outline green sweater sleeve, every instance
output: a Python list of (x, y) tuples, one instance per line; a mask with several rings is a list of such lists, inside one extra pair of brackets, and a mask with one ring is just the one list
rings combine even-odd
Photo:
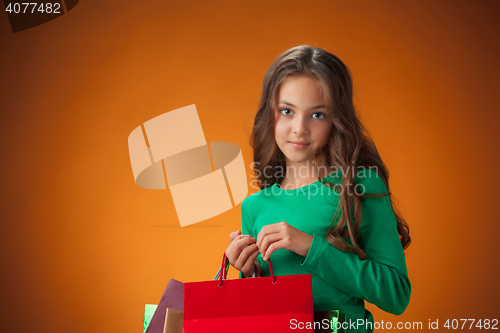
[[(313, 240), (308, 253), (301, 265), (320, 277), (335, 287), (358, 298), (362, 298), (383, 310), (392, 314), (399, 315), (404, 312), (410, 300), (411, 286), (408, 276), (404, 254), (396, 227), (397, 223), (388, 196), (380, 198), (362, 198), (362, 217), (361, 232), (368, 259), (362, 260), (355, 254), (340, 251), (328, 242), (325, 238), (313, 235)], [(359, 183), (363, 184), (365, 193), (388, 193), (383, 180), (373, 171), (369, 177), (360, 179)]]

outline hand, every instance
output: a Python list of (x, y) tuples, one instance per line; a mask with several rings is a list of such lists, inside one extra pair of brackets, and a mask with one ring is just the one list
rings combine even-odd
[(239, 230), (235, 232), (231, 232), (229, 238), (230, 236), (230, 242), (232, 242), (235, 237), (241, 234), (241, 231)]
[(312, 243), (313, 236), (303, 232), (290, 225), (287, 222), (283, 221), (278, 223), (268, 225), (263, 227), (258, 235), (256, 244), (261, 253), (262, 259), (267, 261), (273, 252), (278, 249), (287, 249), (305, 257), (306, 257)]
[(231, 265), (241, 272), (246, 277), (251, 277), (254, 271), (254, 264), (255, 260), (259, 254), (259, 251), (255, 243), (256, 239), (249, 235), (241, 235), (241, 231), (231, 232), (230, 237), (231, 243), (226, 250), (226, 255), (228, 260)]

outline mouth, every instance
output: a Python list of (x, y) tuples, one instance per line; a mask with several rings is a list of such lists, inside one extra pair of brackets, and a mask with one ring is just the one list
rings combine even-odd
[(301, 149), (309, 145), (309, 143), (302, 141), (291, 141), (293, 142), (289, 142), (293, 147), (297, 149)]

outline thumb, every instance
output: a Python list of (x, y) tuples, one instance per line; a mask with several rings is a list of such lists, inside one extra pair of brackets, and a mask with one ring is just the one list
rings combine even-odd
[(232, 242), (235, 237), (241, 234), (241, 232), (239, 229), (238, 231), (230, 233), (230, 241)]

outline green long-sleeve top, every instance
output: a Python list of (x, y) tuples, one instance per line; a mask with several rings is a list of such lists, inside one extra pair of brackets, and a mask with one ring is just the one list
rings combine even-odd
[[(280, 189), (278, 182), (248, 197), (241, 203), (242, 234), (249, 234), (256, 238), (263, 226), (283, 221), (314, 237), (306, 258), (286, 249), (278, 249), (270, 256), (275, 275), (289, 275), (310, 274), (312, 279), (313, 302), (315, 311), (338, 310), (346, 315), (348, 320), (355, 321), (359, 319), (373, 323), (373, 316), (365, 307), (365, 300), (392, 314), (399, 315), (404, 312), (410, 300), (411, 286), (408, 276), (404, 254), (397, 230), (395, 216), (388, 196), (377, 198), (362, 198), (361, 236), (368, 259), (362, 260), (355, 254), (340, 251), (326, 240), (326, 235), (339, 201), (339, 192), (324, 184), (326, 182), (341, 183), (342, 172), (338, 170), (322, 179), (297, 189), (289, 190)], [(376, 172), (370, 169), (361, 169), (356, 177), (357, 191), (369, 194), (387, 193), (387, 189), (383, 181)], [(263, 276), (270, 276), (268, 265), (259, 255), (257, 259), (263, 268)], [(364, 324), (346, 332), (372, 332)], [(332, 226), (336, 225), (340, 216), (340, 207)]]

